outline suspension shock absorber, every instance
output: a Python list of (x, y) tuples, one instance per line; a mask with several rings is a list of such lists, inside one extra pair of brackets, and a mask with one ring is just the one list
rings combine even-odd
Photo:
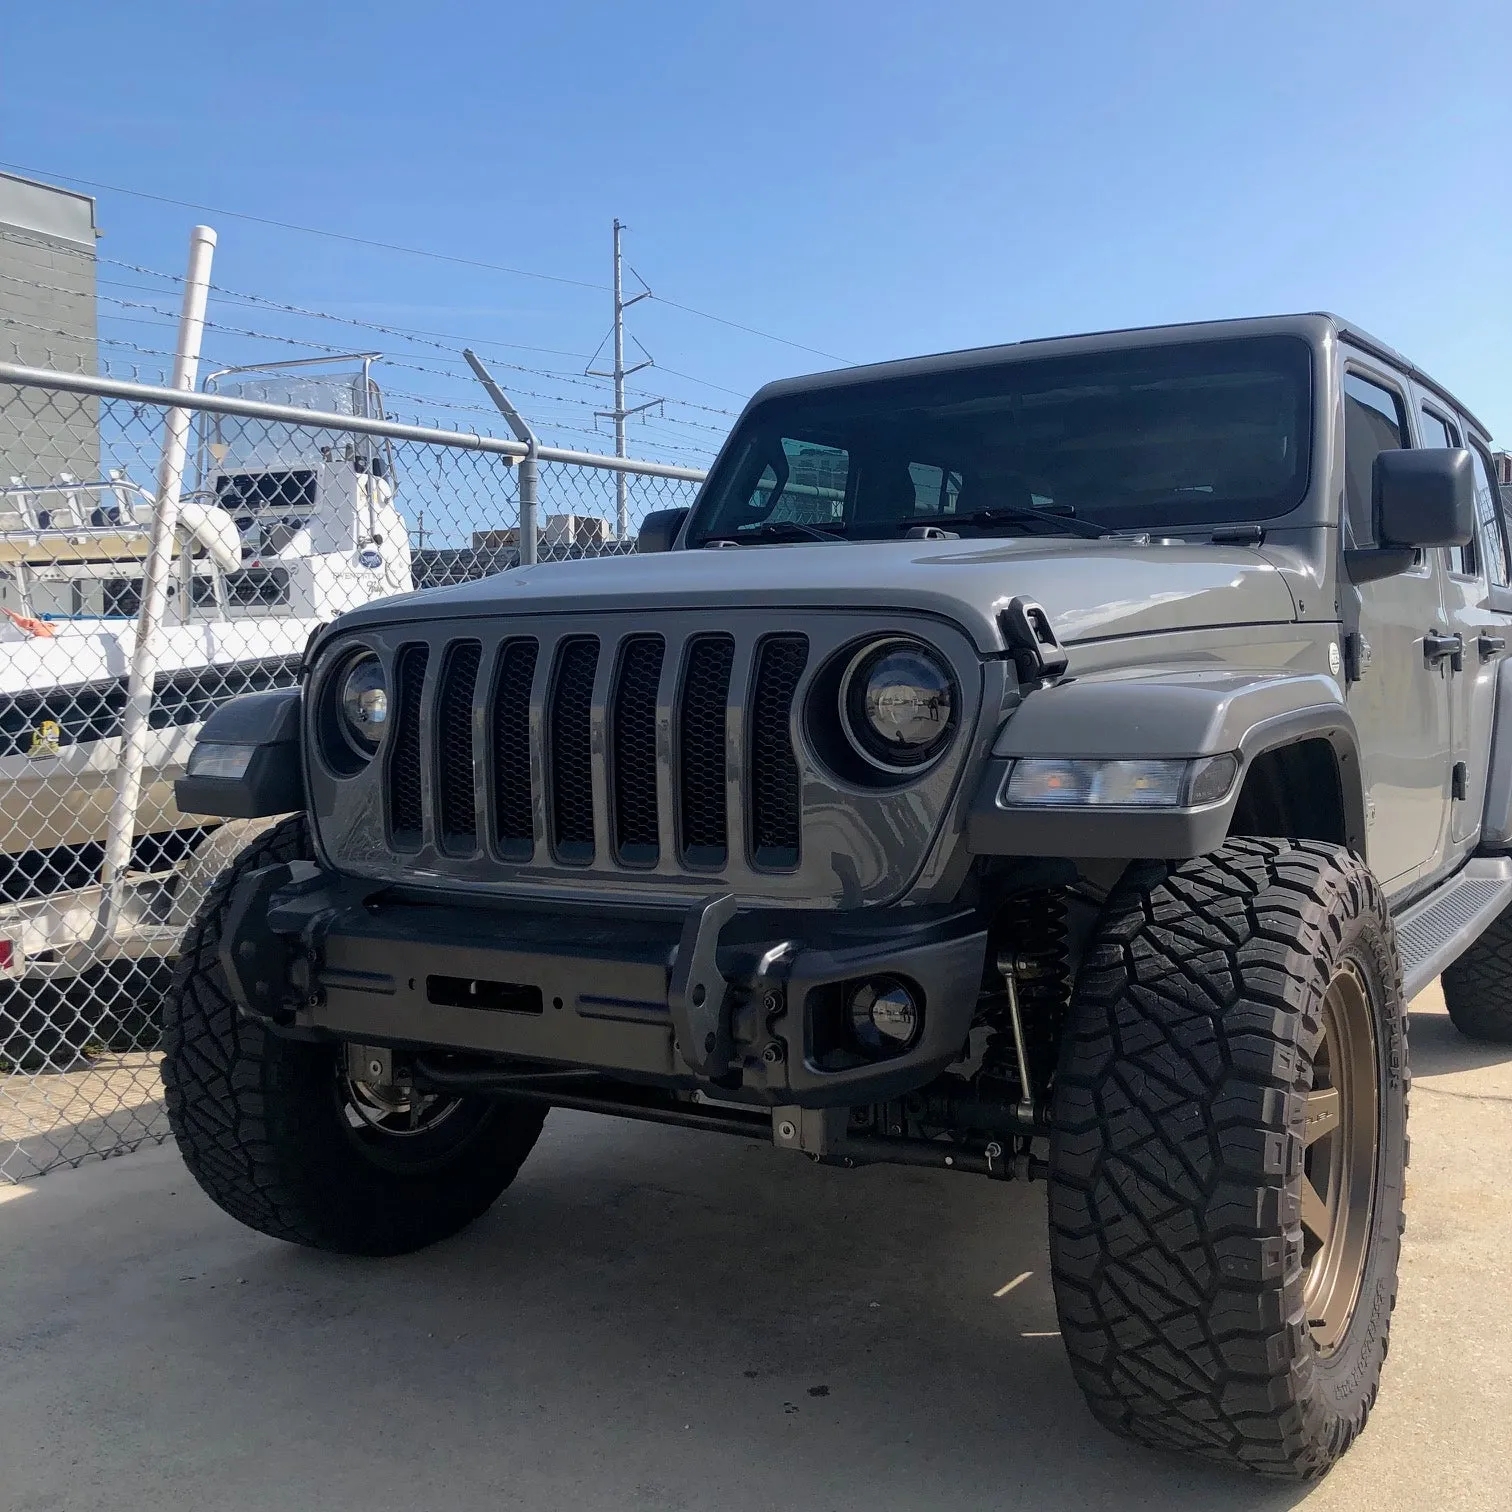
[(1056, 1061), (1068, 997), (1068, 960), (1065, 901), (1058, 889), (1042, 889), (1016, 894), (1001, 907), (991, 930), (990, 947), (1001, 987), (984, 999), (982, 1016), (990, 1029), (980, 1075), (987, 1080), (1010, 1080), (1017, 1085), (1021, 1104), (1039, 1106), (1045, 1101)]

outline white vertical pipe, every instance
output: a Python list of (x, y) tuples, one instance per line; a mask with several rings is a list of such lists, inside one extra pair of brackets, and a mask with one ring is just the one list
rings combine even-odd
[[(176, 406), (165, 411), (163, 444), (157, 479), (157, 493), (148, 551), (145, 560), (140, 608), (129, 673), (121, 741), (102, 874), (105, 896), (96, 936), (100, 942), (114, 929), (131, 855), (149, 728), (149, 717), (156, 664), (158, 630), (164, 617), (191, 422), (191, 411)], [(205, 225), (192, 229), (171, 387), (192, 392), (196, 385), (216, 232)]]

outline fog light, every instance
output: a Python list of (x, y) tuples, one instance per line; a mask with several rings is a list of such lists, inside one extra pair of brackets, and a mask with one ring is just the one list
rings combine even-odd
[(863, 981), (852, 992), (847, 1003), (847, 1011), (853, 1034), (860, 1045), (872, 1053), (894, 1053), (906, 1048), (916, 1037), (920, 1022), (920, 1007), (912, 989), (897, 977), (880, 976)]

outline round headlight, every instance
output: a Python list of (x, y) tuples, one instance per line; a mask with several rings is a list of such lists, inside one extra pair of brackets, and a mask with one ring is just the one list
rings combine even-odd
[(906, 772), (922, 767), (943, 751), (955, 726), (956, 702), (952, 677), (935, 653), (915, 641), (889, 640), (861, 650), (848, 668), (841, 686), (842, 721), (850, 743), (869, 763), (889, 772)]
[(338, 702), (343, 732), (359, 754), (370, 755), (376, 751), (388, 719), (389, 697), (385, 675), (378, 657), (370, 652), (363, 652), (354, 658), (339, 674)]

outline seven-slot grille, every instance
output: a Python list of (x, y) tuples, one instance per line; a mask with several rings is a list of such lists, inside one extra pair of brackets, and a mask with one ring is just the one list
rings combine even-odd
[[(799, 634), (764, 635), (743, 649), (729, 633), (704, 633), (670, 641), (660, 634), (631, 633), (618, 638), (576, 633), (545, 643), (532, 636), (508, 636), (491, 649), (475, 638), (400, 647), (394, 661), (394, 723), (387, 746), (384, 791), (390, 837), (396, 850), (418, 851), (428, 828), (438, 849), (456, 856), (489, 854), (512, 863), (650, 869), (664, 864), (670, 835), (678, 868), (719, 870), (738, 846), (755, 869), (778, 871), (798, 866), (801, 842), (801, 776), (790, 733), (793, 701), (808, 658), (808, 640)], [(659, 714), (672, 761), (664, 776), (659, 755)]]

